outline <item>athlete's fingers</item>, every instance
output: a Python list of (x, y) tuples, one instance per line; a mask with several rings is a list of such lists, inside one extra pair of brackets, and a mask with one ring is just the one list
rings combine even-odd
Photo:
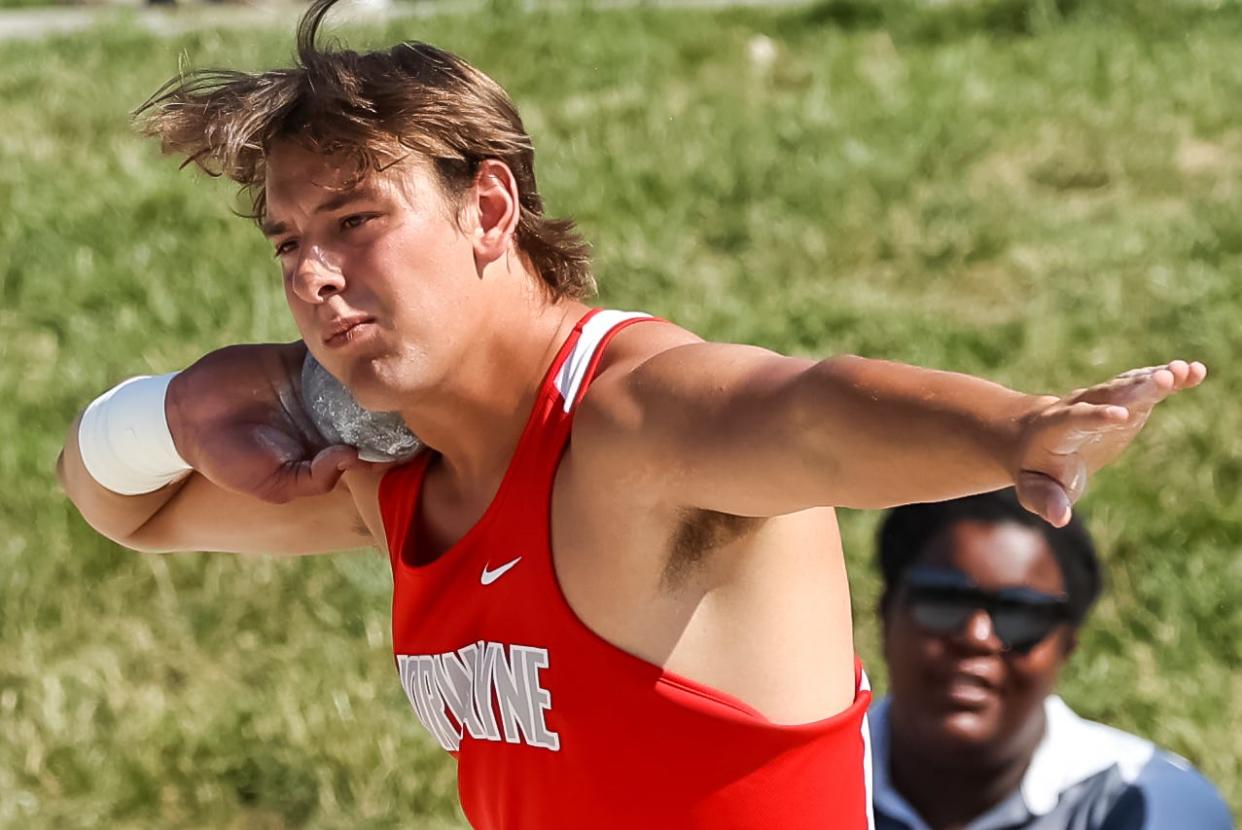
[(1118, 404), (1087, 404), (1083, 403), (1071, 406), (1069, 416), (1077, 427), (1084, 430), (1093, 430), (1124, 425), (1129, 419), (1131, 413), (1128, 407)]
[(1146, 369), (1124, 374), (1102, 384), (1088, 388), (1085, 392), (1070, 399), (1073, 404), (1084, 403), (1104, 405), (1117, 405), (1141, 409), (1148, 409), (1175, 391), (1177, 379), (1174, 373), (1166, 367), (1150, 367)]
[(1115, 376), (1115, 379), (1122, 380), (1131, 379), (1149, 376), (1156, 371), (1167, 367), (1168, 363), (1150, 366), (1137, 368), (1122, 372)]
[(1179, 389), (1184, 383), (1189, 372), (1189, 365), (1186, 361), (1178, 359), (1170, 362), (1163, 368), (1173, 376), (1173, 389)]
[(1205, 380), (1208, 372), (1207, 367), (1202, 363), (1198, 361), (1193, 361), (1189, 364), (1187, 375), (1183, 384), (1180, 388), (1187, 389), (1196, 387)]
[(1048, 452), (1059, 454), (1069, 454), (1077, 451), (1089, 441), (1103, 433), (1125, 427), (1129, 423), (1131, 411), (1128, 407), (1115, 404), (1101, 404), (1081, 402), (1058, 408), (1048, 414), (1042, 428), (1048, 437), (1045, 441), (1040, 442)]
[(1180, 359), (1171, 361), (1163, 367), (1155, 367), (1156, 372), (1163, 368), (1173, 375), (1173, 390), (1178, 391), (1196, 386), (1206, 377), (1207, 370), (1203, 363), (1197, 361), (1189, 362)]
[(1173, 378), (1169, 391), (1179, 391), (1197, 386), (1206, 378), (1207, 368), (1202, 362), (1177, 359), (1164, 364), (1130, 370), (1116, 376), (1115, 381), (1130, 381), (1154, 378), (1163, 386), (1166, 372)]

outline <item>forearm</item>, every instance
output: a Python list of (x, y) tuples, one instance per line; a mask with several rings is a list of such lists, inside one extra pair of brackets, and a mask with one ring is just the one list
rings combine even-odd
[(173, 499), (185, 482), (181, 479), (153, 492), (136, 495), (120, 495), (102, 486), (90, 475), (83, 462), (78, 441), (80, 417), (69, 428), (64, 447), (57, 461), (57, 476), (63, 490), (87, 523), (101, 534), (120, 544), (133, 547), (132, 539), (153, 517)]
[(790, 459), (807, 466), (807, 480), (823, 480), (830, 493), (829, 503), (855, 508), (875, 508), (910, 502), (933, 501), (1013, 485), (1023, 421), (1033, 410), (1053, 399), (1015, 392), (997, 384), (966, 375), (930, 370), (892, 362), (845, 356), (824, 360), (804, 372), (797, 385), (798, 413), (804, 423), (799, 432), (807, 443)]
[[(374, 544), (379, 536), (373, 536), (348, 485), (340, 482), (344, 469), (363, 469), (353, 448), (317, 446), (307, 434), (295, 381), (305, 350), (297, 344), (232, 346), (211, 353), (180, 373), (125, 381), (97, 398), (71, 426), (56, 469), (64, 491), (92, 527), (119, 544), (141, 551), (216, 551), (310, 554)], [(371, 471), (368, 510), (375, 497), (380, 471)]]

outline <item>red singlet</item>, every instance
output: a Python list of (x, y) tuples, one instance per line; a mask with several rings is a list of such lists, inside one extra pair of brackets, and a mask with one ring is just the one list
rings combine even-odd
[(871, 697), (859, 666), (855, 701), (846, 711), (817, 723), (777, 726), (742, 701), (662, 669), (608, 643), (581, 623), (564, 598), (554, 572), (550, 540), (550, 501), (554, 477), (570, 435), (574, 404), (581, 399), (612, 334), (646, 316), (592, 311), (578, 324), (551, 365), (497, 495), (478, 523), (442, 556), (421, 565), (412, 527), (429, 453), (387, 473), (378, 496), (394, 573), (393, 639), (400, 680), (421, 723), (458, 760), (459, 796), (472, 826), (494, 830), (753, 828), (768, 830), (862, 830), (870, 826), (870, 775), (864, 715)]

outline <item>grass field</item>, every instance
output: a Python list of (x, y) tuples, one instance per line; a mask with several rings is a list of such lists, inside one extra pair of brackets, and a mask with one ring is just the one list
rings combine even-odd
[[(1059, 391), (1177, 355), (1203, 359), (1214, 372), (1207, 386), (1167, 407), (1124, 463), (1098, 478), (1085, 504), (1108, 563), (1110, 586), (1064, 679), (1063, 693), (1080, 712), (1149, 737), (1195, 761), (1242, 812), (1242, 370), (1242, 230), (1237, 211), (1241, 190), (1242, 10), (1150, 2), (995, 2), (921, 6), (876, 1), (765, 11), (511, 12), (424, 20), (350, 35), (361, 46), (417, 36), (462, 53), (510, 88), (540, 149), (540, 178), (551, 211), (578, 216), (595, 246), (604, 303), (663, 314), (707, 336), (811, 355), (852, 352), (983, 374), (1030, 391)], [(275, 264), (256, 230), (229, 214), (234, 188), (181, 170), (133, 135), (125, 115), (187, 59), (194, 65), (270, 66), (292, 55), (288, 31), (209, 33), (159, 41), (115, 27), (69, 38), (0, 45), (0, 398), (0, 827), (366, 828), (459, 826), (452, 765), (422, 735), (395, 678), (388, 639), (389, 575), (379, 554), (357, 553), (301, 560), (128, 553), (95, 536), (60, 495), (51, 472), (65, 426), (90, 397), (126, 374), (170, 370), (223, 343), (291, 338)], [(862, 654), (883, 689), (872, 611), (878, 584), (869, 560), (875, 514), (843, 516)], [(771, 63), (752, 59), (766, 41), (775, 48)]]

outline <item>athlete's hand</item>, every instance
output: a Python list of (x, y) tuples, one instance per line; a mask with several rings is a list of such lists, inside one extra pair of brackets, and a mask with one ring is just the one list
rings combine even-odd
[(180, 454), (195, 470), (219, 486), (276, 503), (332, 491), (345, 469), (368, 465), (358, 459), (356, 449), (344, 445), (327, 446), (306, 415), (301, 404), (301, 369), (306, 351), (303, 342), (288, 344), (237, 345), (214, 351), (177, 375), (168, 387), (165, 408), (172, 437)]
[(1132, 370), (1101, 384), (1072, 392), (1064, 398), (1047, 398), (1026, 418), (1020, 442), (1015, 484), (1020, 503), (1058, 528), (1069, 522), (1073, 505), (1084, 493), (1089, 475), (1117, 458), (1143, 428), (1155, 405), (1176, 392), (1200, 385), (1208, 371), (1202, 363), (1177, 360), (1164, 365)]

